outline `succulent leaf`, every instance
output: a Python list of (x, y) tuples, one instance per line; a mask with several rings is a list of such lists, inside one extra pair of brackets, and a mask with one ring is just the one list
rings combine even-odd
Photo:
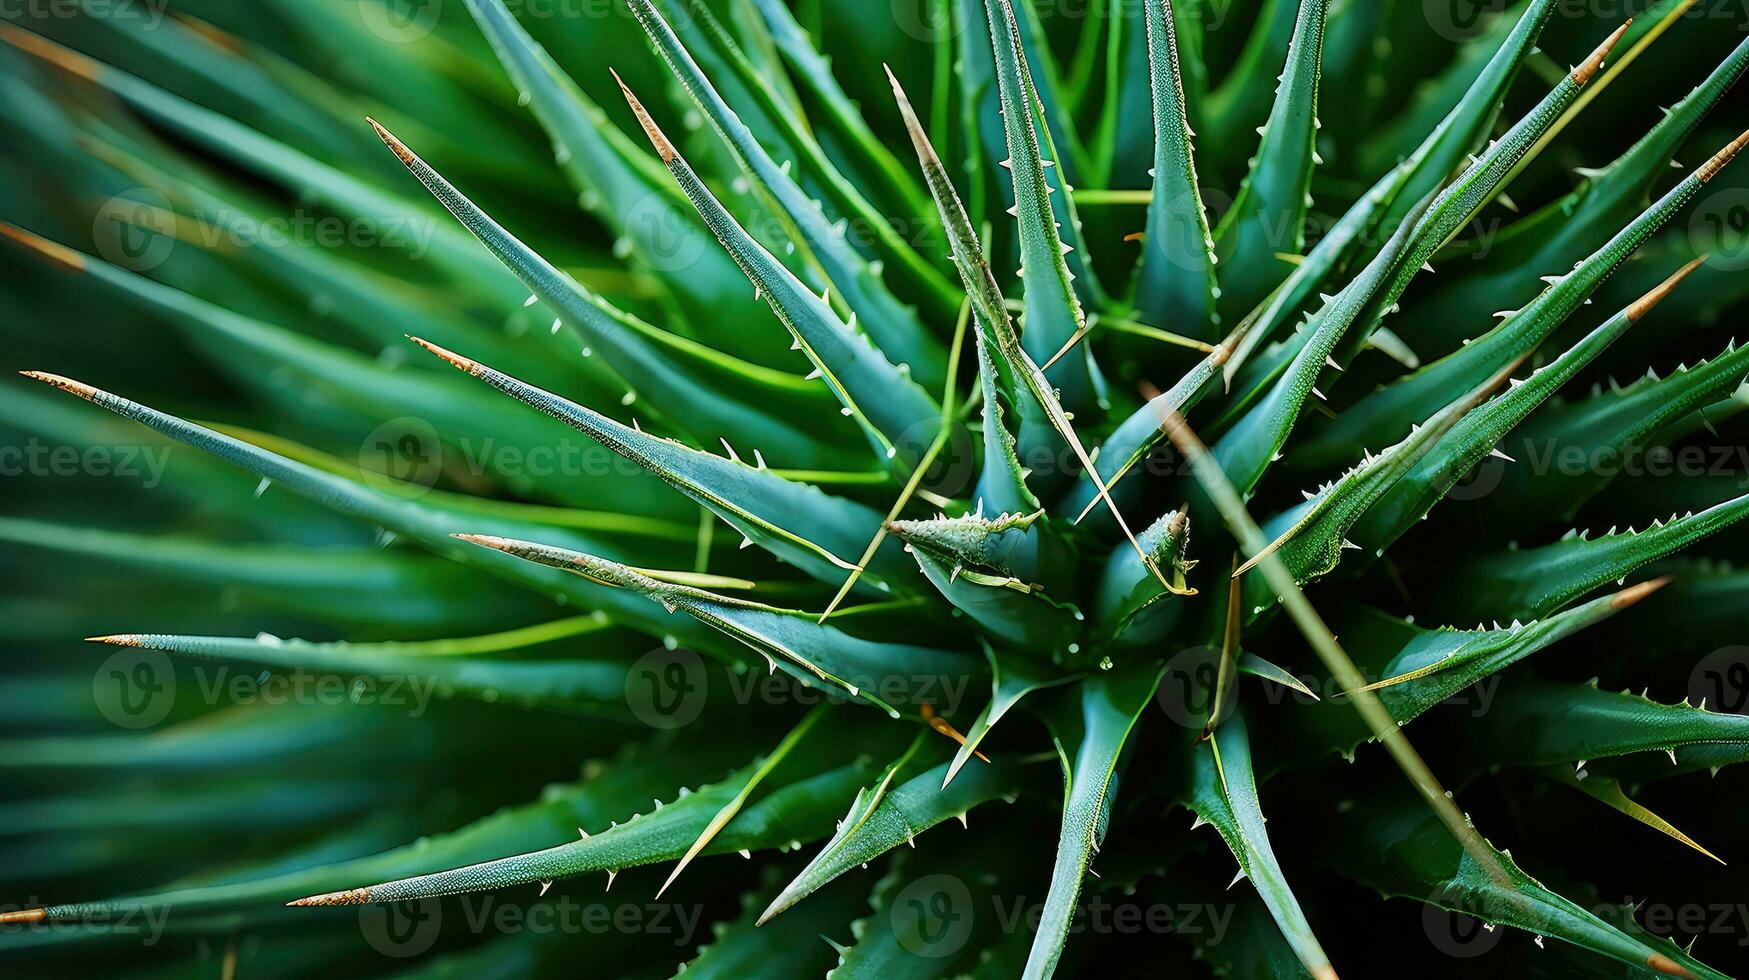
[[(1636, 907), (1598, 902), (1610, 881), (1689, 904), (1726, 886), (1737, 765), (1748, 762), (1745, 540), (1749, 353), (1724, 331), (1749, 307), (1742, 224), (1744, 12), (1657, 0), (1630, 19), (1533, 0), (1474, 10), (1360, 0), (1100, 0), (1068, 12), (1034, 0), (634, 0), (589, 15), (488, 0), (77, 1), (10, 10), (0, 28), (0, 331), (26, 377), (0, 389), (0, 645), (0, 946), (21, 975), (77, 974), (101, 944), (141, 975), (625, 975), (1044, 978), (1138, 962), (1229, 977), (1332, 977), (1376, 961), (1408, 974), (1522, 931), (1481, 962), (1498, 975), (1720, 976)], [(1449, 948), (1445, 910), (1490, 928)]]

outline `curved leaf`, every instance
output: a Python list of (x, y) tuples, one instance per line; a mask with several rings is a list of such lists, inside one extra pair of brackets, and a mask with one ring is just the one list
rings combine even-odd
[(621, 83), (622, 91), (671, 174), (726, 249), (755, 286), (755, 298), (764, 297), (844, 407), (843, 412), (857, 420), (881, 455), (890, 460), (901, 456), (906, 463), (915, 462), (938, 427), (939, 406), (850, 324), (842, 320), (825, 299), (814, 295), (739, 224), (669, 142), (634, 95)]
[(379, 135), (420, 182), (547, 306), (561, 315), (553, 326), (568, 325), (582, 337), (586, 354), (598, 349), (643, 399), (666, 418), (706, 443), (722, 431), (759, 436), (786, 467), (826, 469), (854, 466), (861, 455), (831, 445), (842, 433), (834, 429), (829, 395), (805, 380), (732, 358), (703, 345), (662, 331), (620, 310), (571, 279), (503, 228), (383, 127), (372, 121)]
[(1190, 805), (1201, 819), (1214, 825), (1239, 862), (1241, 876), (1250, 879), (1300, 962), (1313, 976), (1328, 980), (1336, 975), (1288, 884), (1271, 846), (1257, 792), (1248, 733), (1242, 713), (1224, 715), (1209, 740), (1199, 740), (1193, 747), (1193, 769)]
[(661, 604), (669, 613), (678, 610), (748, 646), (766, 658), (774, 670), (782, 662), (792, 675), (813, 686), (846, 690), (851, 698), (864, 700), (899, 718), (893, 703), (915, 706), (942, 691), (959, 690), (977, 671), (977, 665), (962, 654), (918, 646), (861, 639), (832, 626), (822, 625), (810, 614), (717, 595), (688, 586), (660, 581), (638, 570), (583, 553), (534, 543), (473, 535), (457, 535), (464, 540), (539, 564), (564, 570), (608, 587), (631, 590)]
[(1155, 668), (1136, 668), (1097, 673), (1081, 684), (1077, 707), (1062, 722), (1055, 740), (1064, 769), (1065, 796), (1061, 830), (1050, 885), (1023, 975), (1030, 980), (1041, 980), (1053, 974), (1069, 934), (1083, 880), (1093, 856), (1104, 839), (1117, 786), (1117, 772), (1121, 754), (1133, 726), (1152, 698), (1163, 672)]
[[(876, 783), (859, 790), (851, 808), (821, 852), (788, 884), (759, 917), (759, 925), (788, 910), (837, 877), (871, 861), (945, 820), (956, 817), (964, 821), (969, 809), (999, 797), (1014, 797), (1018, 765), (1009, 759), (977, 767), (948, 788), (941, 785), (947, 762), (911, 776), (908, 756), (888, 769)], [(893, 786), (900, 776), (910, 777)]]
[[(853, 322), (865, 330), (880, 350), (928, 391), (939, 390), (945, 381), (947, 355), (938, 339), (927, 332), (914, 309), (902, 305), (851, 246), (844, 225), (833, 226), (820, 203), (810, 197), (784, 167), (779, 166), (722, 96), (650, 0), (631, 0), (630, 8), (683, 89), (732, 150), (757, 189), (770, 200), (821, 268), (854, 317)], [(806, 162), (813, 172), (836, 174), (836, 170), (816, 149)], [(798, 148), (813, 142), (798, 131), (792, 141)], [(887, 228), (887, 222), (875, 214), (870, 229)], [(865, 205), (857, 217), (865, 223), (873, 211)], [(703, 18), (711, 15), (703, 7), (688, 16)], [(771, 114), (781, 127), (787, 114)]]

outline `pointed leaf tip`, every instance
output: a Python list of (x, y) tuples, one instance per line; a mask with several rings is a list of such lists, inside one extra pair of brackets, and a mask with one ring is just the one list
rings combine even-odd
[(368, 904), (371, 900), (371, 889), (367, 887), (358, 888), (320, 894), (298, 899), (287, 903), (287, 907), (323, 907), (346, 906)]
[(1670, 576), (1665, 576), (1634, 585), (1615, 594), (1611, 599), (1610, 605), (1612, 610), (1619, 610), (1627, 608), (1635, 604), (1669, 584), (1674, 578)]
[(1696, 269), (1710, 258), (1710, 255), (1704, 254), (1689, 262), (1653, 289), (1637, 300), (1627, 308), (1626, 313), (1630, 322), (1637, 322), (1661, 302), (1685, 279)]
[(1582, 85), (1589, 81), (1602, 66), (1605, 59), (1624, 35), (1634, 21), (1631, 17), (1622, 24), (1583, 62), (1573, 70), (1571, 77), (1575, 83)]
[(1648, 967), (1659, 973), (1674, 976), (1693, 979), (1696, 975), (1680, 964), (1658, 953), (1652, 953), (1647, 960)]
[(367, 116), (366, 120), (374, 129), (380, 139), (392, 150), (404, 165), (412, 166), (418, 158), (403, 142), (372, 117)]
[(70, 393), (89, 401), (94, 401), (98, 393), (97, 389), (78, 381), (62, 376), (44, 372), (27, 370), (19, 372), (21, 375)]
[(142, 636), (137, 634), (118, 634), (115, 635), (86, 637), (84, 642), (97, 643), (128, 647), (139, 647), (144, 645)]
[(488, 535), (468, 533), (452, 533), (452, 538), (487, 548), (508, 552), (517, 542), (510, 539)]
[(614, 69), (610, 68), (610, 71), (633, 112), (664, 164), (672, 164), (678, 157), (678, 153), (641, 102)]
[(97, 62), (35, 33), (17, 27), (10, 23), (0, 22), (0, 39), (69, 73), (93, 82), (100, 81), (103, 67)]
[(76, 272), (85, 271), (86, 261), (84, 256), (75, 251), (43, 237), (5, 221), (0, 221), (0, 234), (56, 263)]
[(0, 913), (0, 925), (32, 923), (45, 921), (47, 917), (47, 908), (33, 908)]
[(449, 363), (453, 366), (471, 375), (476, 375), (481, 371), (479, 363), (416, 336), (408, 336), (410, 340)]
[(1745, 131), (1694, 172), (1695, 179), (1704, 184), (1709, 181), (1741, 151), (1749, 142), (1749, 131)]

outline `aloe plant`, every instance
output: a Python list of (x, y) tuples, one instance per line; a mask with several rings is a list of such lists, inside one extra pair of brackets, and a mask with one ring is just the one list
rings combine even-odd
[(1076, 15), (1034, 0), (925, 0), (887, 5), (774, 0), (628, 0), (606, 4), (92, 0), (8, 13), (0, 32), (5, 331), (23, 378), (0, 389), (9, 660), (0, 694), (0, 954), (22, 975), (104, 966), (143, 976), (370, 974), (1041, 977), (1135, 965), (1244, 977), (1504, 970), (1508, 975), (1723, 976), (1745, 940), (1689, 942), (1653, 911), (1718, 908), (1744, 800), (1727, 769), (1749, 758), (1745, 580), (1730, 567), (1749, 508), (1741, 429), (1749, 359), (1729, 330), (1745, 307), (1742, 12), (1664, 0), (1624, 22), (1538, 0), (1475, 17), (1434, 4), (1098, 0)]

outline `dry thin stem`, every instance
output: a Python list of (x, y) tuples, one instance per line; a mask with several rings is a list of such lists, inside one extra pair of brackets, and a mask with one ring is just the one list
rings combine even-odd
[[(1506, 871), (1401, 731), (1387, 708), (1372, 693), (1360, 691), (1366, 681), (1304, 594), (1281, 559), (1271, 553), (1259, 566), (1291, 617), (1343, 688), (1357, 692), (1352, 702), (1375, 737), (1392, 756), (1411, 783), (1462, 846), (1494, 880), (1504, 886), (1509, 882)], [(1167, 435), (1192, 465), (1196, 476), (1245, 550), (1256, 554), (1269, 544), (1223, 471), (1180, 414), (1173, 412), (1166, 422)]]

